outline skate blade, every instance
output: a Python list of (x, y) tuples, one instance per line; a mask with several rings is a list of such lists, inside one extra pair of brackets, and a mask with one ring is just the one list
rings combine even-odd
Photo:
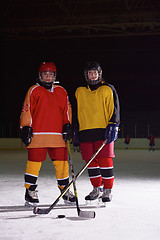
[(102, 202), (102, 198), (100, 199), (98, 199), (98, 206), (104, 206), (105, 207), (106, 206), (106, 202)]
[(73, 205), (71, 206), (76, 205), (76, 202), (71, 202), (67, 200), (63, 200), (66, 206), (67, 205)]
[(93, 206), (102, 207), (100, 206), (105, 207), (106, 206), (106, 202), (102, 202), (102, 198), (97, 198), (99, 199), (91, 200), (86, 200), (85, 204), (86, 202), (86, 205), (91, 206)]
[(26, 201), (25, 204), (25, 206), (32, 207), (37, 207), (38, 205), (38, 203), (33, 203)]

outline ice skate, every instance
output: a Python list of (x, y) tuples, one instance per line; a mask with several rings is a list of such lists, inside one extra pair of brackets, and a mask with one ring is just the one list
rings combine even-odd
[(102, 200), (103, 203), (110, 202), (112, 199), (111, 189), (103, 189)]
[(85, 199), (85, 200), (90, 201), (95, 200), (99, 198), (101, 198), (103, 191), (104, 190), (100, 187), (94, 187), (92, 191), (93, 192), (88, 193), (90, 194), (86, 196)]
[(75, 204), (76, 198), (74, 194), (69, 190), (63, 195), (62, 199), (63, 198), (65, 204)]
[(25, 198), (25, 202), (26, 200), (25, 205), (28, 206), (37, 206), (39, 202), (38, 196), (37, 192), (39, 191), (35, 190), (37, 186), (38, 185), (32, 185), (28, 188), (30, 189), (26, 189)]

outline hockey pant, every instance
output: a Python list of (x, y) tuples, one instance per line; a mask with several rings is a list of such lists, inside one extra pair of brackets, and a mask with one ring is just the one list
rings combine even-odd
[(69, 171), (68, 160), (67, 162), (68, 155), (67, 148), (38, 148), (34, 149), (28, 149), (28, 158), (24, 179), (25, 177), (25, 186), (28, 190), (31, 185), (36, 185), (39, 174), (42, 164), (43, 160), (44, 162), (48, 153), (52, 161), (55, 168), (55, 173), (57, 181), (58, 186), (61, 190), (62, 189), (69, 183)]
[[(113, 171), (113, 162), (112, 157), (115, 157), (114, 152), (114, 142), (112, 142), (112, 143), (104, 146), (97, 156), (97, 158), (93, 159), (91, 163), (89, 164), (88, 168), (88, 172), (91, 183), (94, 187), (102, 186), (103, 185), (105, 189), (112, 189), (113, 185), (114, 178)], [(87, 163), (90, 158), (91, 158), (98, 148), (102, 145), (103, 141), (96, 141), (94, 142), (89, 142), (81, 143), (81, 149), (82, 157)]]

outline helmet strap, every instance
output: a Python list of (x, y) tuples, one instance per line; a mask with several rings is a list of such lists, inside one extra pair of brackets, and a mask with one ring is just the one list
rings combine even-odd
[(90, 84), (88, 85), (91, 91), (98, 89), (102, 84), (102, 82), (100, 82), (94, 85)]
[(50, 90), (52, 88), (53, 84), (53, 82), (44, 82), (43, 79), (42, 81), (40, 77), (38, 82), (39, 84), (39, 85), (44, 87), (45, 89)]

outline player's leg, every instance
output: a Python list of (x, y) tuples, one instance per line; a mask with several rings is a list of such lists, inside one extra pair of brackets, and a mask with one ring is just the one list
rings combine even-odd
[(106, 157), (102, 158), (100, 158), (99, 161), (100, 169), (102, 177), (104, 189), (103, 188), (102, 200), (103, 202), (107, 202), (111, 201), (112, 198), (111, 191), (113, 187), (114, 178), (113, 171), (113, 162), (112, 158)]
[[(104, 202), (111, 201), (112, 198), (111, 191), (113, 187), (114, 178), (113, 171), (113, 162), (112, 157), (115, 157), (114, 152), (114, 142), (109, 143), (111, 144), (106, 144), (104, 147), (97, 156), (99, 167), (100, 165), (100, 170), (102, 178), (103, 184), (103, 188), (102, 201)], [(102, 141), (96, 141), (94, 145), (95, 149), (98, 149), (99, 147), (102, 143)]]
[[(68, 151), (66, 147), (64, 147), (59, 148), (49, 148), (48, 151), (50, 157), (52, 161), (55, 168), (55, 173), (57, 181), (58, 188), (62, 191), (64, 188), (64, 187), (68, 185), (69, 181), (69, 173), (68, 156)], [(69, 189), (63, 196), (62, 198), (66, 201), (71, 202), (75, 202), (76, 199), (72, 192)]]
[[(100, 169), (98, 163), (96, 159), (95, 159), (88, 165), (87, 170), (88, 168), (88, 173), (90, 181), (93, 187), (93, 189), (85, 198), (85, 200), (94, 200), (101, 196), (101, 192), (102, 180), (100, 172)], [(89, 159), (93, 156), (94, 152), (93, 143), (89, 142), (84, 142), (86, 143), (81, 143), (80, 148), (81, 146), (81, 152), (83, 160), (87, 163)]]
[(31, 204), (36, 205), (39, 201), (37, 192), (36, 187), (37, 189), (37, 181), (39, 174), (39, 173), (41, 166), (41, 162), (45, 160), (46, 159), (47, 149), (43, 148), (39, 148), (35, 149), (35, 148), (33, 149), (28, 149), (28, 159), (27, 163), (24, 177), (25, 181), (25, 185), (26, 191), (25, 196), (26, 204)]

